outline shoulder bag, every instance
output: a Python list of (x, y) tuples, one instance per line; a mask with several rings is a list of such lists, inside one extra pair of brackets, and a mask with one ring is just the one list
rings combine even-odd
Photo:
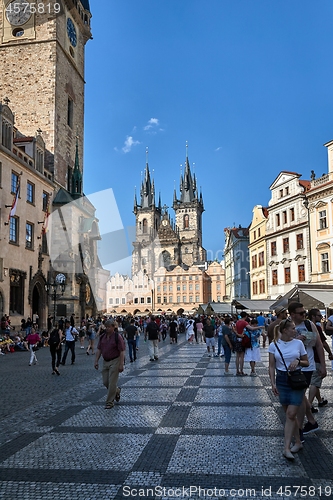
[(294, 390), (303, 390), (307, 388), (308, 386), (305, 375), (304, 374), (301, 370), (289, 371), (287, 367), (283, 356), (276, 342), (274, 342), (275, 345), (279, 353), (287, 371), (288, 376), (288, 380), (290, 387)]

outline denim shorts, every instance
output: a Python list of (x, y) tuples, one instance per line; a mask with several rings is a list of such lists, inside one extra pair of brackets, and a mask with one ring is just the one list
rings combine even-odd
[(279, 394), (279, 398), (281, 405), (287, 406), (289, 405), (300, 406), (302, 402), (305, 390), (293, 390), (290, 386), (288, 380), (288, 376), (286, 371), (276, 370), (276, 384)]

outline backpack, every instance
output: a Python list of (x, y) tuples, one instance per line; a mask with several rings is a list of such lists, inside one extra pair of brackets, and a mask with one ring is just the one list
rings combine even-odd
[(60, 343), (60, 337), (59, 333), (57, 329), (54, 329), (50, 334), (50, 336), (48, 342), (50, 346), (54, 346)]
[(252, 348), (251, 339), (251, 331), (247, 330), (244, 330), (244, 337), (242, 339), (242, 346), (245, 348)]

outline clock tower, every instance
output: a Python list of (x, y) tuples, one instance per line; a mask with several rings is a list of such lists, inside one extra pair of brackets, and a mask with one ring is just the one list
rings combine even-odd
[[(35, 4), (27, 0), (0, 0), (0, 58), (1, 62), (0, 83), (1, 92), (0, 99), (9, 98), (12, 108), (15, 112), (15, 125), (20, 132), (27, 136), (34, 136), (37, 129), (41, 129), (46, 148), (45, 167), (53, 173), (55, 181), (66, 189), (70, 190), (72, 175), (74, 168), (73, 152), (77, 136), (83, 138), (84, 114), (84, 74), (85, 44), (91, 37), (90, 21), (91, 17), (89, 0), (36, 0)], [(83, 141), (80, 141), (79, 157), (83, 159)]]

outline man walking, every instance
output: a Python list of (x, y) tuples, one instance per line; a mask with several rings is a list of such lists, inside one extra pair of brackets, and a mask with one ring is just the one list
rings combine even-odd
[[(306, 312), (302, 304), (297, 302), (291, 302), (288, 307), (289, 313), (293, 322), (294, 322), (297, 335), (296, 337), (304, 342), (309, 362), (309, 366), (301, 369), (306, 377), (308, 385), (310, 385), (312, 374), (316, 367), (314, 357), (314, 346), (317, 352), (319, 362), (317, 366), (317, 372), (319, 377), (324, 378), (326, 377), (326, 370), (324, 352), (322, 344), (316, 327), (314, 323), (305, 319)], [(318, 428), (318, 424), (313, 417), (310, 404), (304, 393), (302, 405), (299, 408), (297, 417), (300, 428), (302, 428), (304, 417), (305, 414), (308, 420), (303, 429), (303, 434), (307, 434), (316, 431)]]
[(152, 315), (150, 322), (147, 324), (145, 338), (146, 340), (148, 336), (149, 346), (149, 351), (150, 361), (153, 361), (158, 360), (158, 342), (161, 340), (160, 335), (159, 328), (155, 321), (155, 317), (153, 316)]
[(137, 328), (135, 325), (135, 320), (132, 318), (129, 325), (125, 328), (125, 336), (127, 340), (129, 352), (130, 362), (136, 361), (136, 342)]
[(64, 333), (66, 342), (65, 343), (65, 348), (61, 364), (65, 366), (67, 355), (69, 350), (71, 350), (71, 364), (73, 365), (75, 362), (75, 336), (78, 335), (78, 331), (73, 327), (70, 325), (70, 321), (66, 319)]
[(111, 409), (114, 405), (114, 400), (118, 402), (120, 399), (120, 395), (121, 389), (117, 386), (119, 375), (124, 370), (125, 348), (125, 344), (122, 336), (118, 334), (118, 331), (115, 331), (115, 320), (107, 320), (105, 323), (105, 332), (101, 334), (97, 348), (94, 367), (97, 371), (99, 367), (99, 360), (102, 355), (103, 359), (102, 377), (104, 386), (108, 389), (105, 409)]

